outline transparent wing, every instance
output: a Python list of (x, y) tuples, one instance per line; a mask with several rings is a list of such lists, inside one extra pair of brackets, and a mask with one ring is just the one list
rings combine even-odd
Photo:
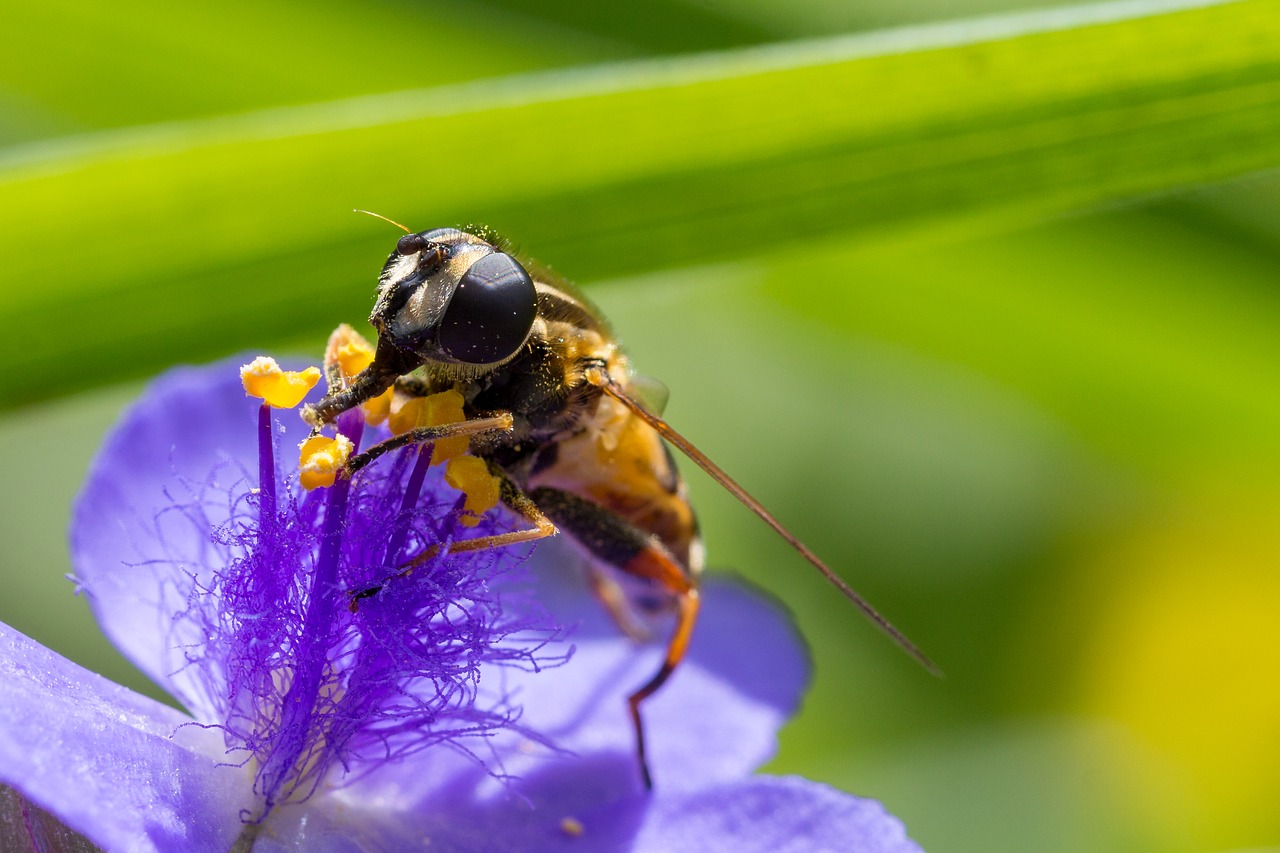
[(629, 389), (636, 400), (652, 413), (658, 415), (663, 415), (670, 396), (670, 390), (662, 381), (652, 377), (641, 375), (636, 375), (630, 378)]

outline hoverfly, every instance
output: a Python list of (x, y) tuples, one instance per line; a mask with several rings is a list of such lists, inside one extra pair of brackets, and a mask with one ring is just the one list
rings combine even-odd
[[(501, 502), (527, 525), (515, 531), (454, 541), (450, 552), (491, 549), (565, 533), (586, 554), (592, 590), (623, 630), (635, 636), (634, 589), (675, 610), (675, 626), (659, 670), (628, 697), (642, 781), (652, 788), (640, 705), (663, 686), (685, 655), (699, 611), (699, 579), (705, 557), (695, 514), (666, 443), (673, 444), (777, 532), (882, 631), (932, 672), (933, 663), (746, 491), (642, 401), (644, 388), (601, 313), (568, 282), (512, 255), (502, 240), (484, 230), (445, 228), (416, 232), (392, 222), (405, 231), (383, 267), (370, 322), (378, 334), (372, 362), (346, 383), (332, 380), (326, 397), (303, 410), (303, 416), (316, 430), (347, 410), (389, 391), (420, 397), (454, 389), (464, 399), (462, 421), (412, 429), (347, 460), (348, 475), (398, 446), (469, 435), (470, 453), (483, 461), (498, 484)], [(401, 567), (401, 577), (437, 555), (430, 549)], [(356, 592), (352, 603), (381, 591), (390, 581)]]

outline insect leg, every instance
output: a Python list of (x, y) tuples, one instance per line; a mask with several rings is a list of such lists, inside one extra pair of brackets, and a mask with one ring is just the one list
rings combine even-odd
[(414, 369), (418, 365), (410, 357), (379, 339), (373, 361), (347, 383), (336, 365), (335, 347), (347, 334), (348, 327), (341, 327), (331, 338), (326, 352), (325, 367), (330, 390), (318, 403), (304, 406), (301, 412), (303, 420), (316, 429), (330, 422), (343, 412), (381, 394), (393, 385), (398, 378)]
[[(448, 547), (449, 554), (492, 549), (536, 540), (554, 535), (558, 532), (557, 527), (541, 510), (511, 479), (504, 471), (493, 463), (489, 463), (490, 473), (499, 479), (500, 495), (502, 502), (531, 524), (530, 528), (504, 533), (454, 541)], [(441, 550), (438, 545), (432, 545), (411, 560), (401, 566), (399, 571), (386, 581), (355, 591), (351, 596), (350, 607), (354, 612), (360, 600), (374, 596), (395, 579), (409, 576), (417, 568), (437, 556)]]
[[(316, 404), (304, 406), (301, 412), (304, 421), (317, 428), (334, 420), (340, 414), (382, 393), (394, 383), (399, 374), (391, 370), (385, 370), (375, 362), (353, 378), (349, 386), (344, 387), (330, 383), (332, 388), (338, 388), (342, 390), (332, 390)], [(334, 378), (332, 369), (325, 365), (330, 381)]]
[[(534, 501), (530, 499), (502, 469), (493, 463), (488, 463), (490, 473), (499, 479), (500, 500), (524, 519), (532, 523), (533, 527), (510, 532), (455, 541), (448, 546), (448, 553), (454, 553), (484, 550), (532, 541), (554, 535), (558, 532), (557, 527)], [(406, 574), (438, 554), (439, 546), (432, 546), (402, 567), (402, 574)]]
[(661, 688), (684, 658), (699, 609), (699, 595), (695, 580), (659, 540), (604, 507), (570, 493), (548, 488), (540, 488), (531, 492), (531, 497), (554, 522), (599, 560), (626, 574), (651, 582), (673, 597), (677, 607), (675, 629), (669, 641), (662, 665), (652, 678), (628, 697), (628, 707), (636, 735), (637, 755), (645, 787), (652, 789), (652, 777), (648, 766), (643, 722), (640, 712), (641, 704)]
[(643, 724), (640, 714), (640, 704), (662, 687), (685, 656), (696, 620), (700, 603), (699, 594), (697, 588), (690, 588), (677, 598), (678, 605), (676, 630), (668, 644), (667, 652), (660, 670), (646, 683), (628, 697), (628, 706), (637, 738), (637, 751), (645, 789), (652, 789), (653, 785), (651, 773), (647, 762)]
[(472, 419), (455, 423), (421, 427), (413, 429), (377, 444), (349, 459), (346, 468), (346, 475), (349, 476), (383, 455), (391, 451), (409, 444), (421, 443), (459, 436), (490, 432), (499, 432), (512, 430), (513, 421), (511, 413), (504, 412), (494, 416)]
[(619, 629), (635, 642), (643, 643), (651, 640), (651, 632), (637, 617), (626, 598), (626, 594), (619, 583), (597, 567), (591, 566), (588, 570), (588, 580), (593, 594), (609, 614)]

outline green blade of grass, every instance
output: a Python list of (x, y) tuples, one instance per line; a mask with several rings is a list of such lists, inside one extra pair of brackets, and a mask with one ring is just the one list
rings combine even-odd
[(5, 406), (241, 348), (318, 337), (339, 321), (355, 321), (368, 310), (374, 276), (395, 233), (348, 210), (367, 206), (418, 227), (481, 220), (507, 231), (572, 277), (583, 279), (727, 258), (804, 240), (808, 235), (1043, 215), (1280, 165), (1280, 15), (1276, 3), (1166, 4), (1126, 2), (864, 37), (586, 69), (66, 140), (58, 146), (0, 151), (0, 208), (9, 213), (0, 240), (0, 313), (12, 340), (0, 401)]
[(0, 67), (0, 142), (34, 139), (51, 134), (212, 115), (283, 104), (325, 100), (412, 86), (436, 85), (473, 78), (633, 55), (624, 45), (605, 44), (529, 17), (516, 17), (480, 7), (429, 0), (403, 4), (336, 0), (319, 9), (303, 0), (229, 0), (216, 4), (175, 4), (159, 0), (122, 0), (109, 4), (80, 0), (51, 0), (39, 3), (6, 3)]

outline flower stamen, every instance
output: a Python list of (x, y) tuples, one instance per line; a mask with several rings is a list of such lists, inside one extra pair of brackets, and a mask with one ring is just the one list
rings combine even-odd
[(333, 486), (338, 474), (342, 471), (354, 449), (353, 442), (340, 432), (335, 438), (319, 435), (310, 437), (300, 444), (300, 464), (299, 477), (302, 486), (309, 491), (317, 488)]
[(423, 483), (430, 465), (431, 454), (429, 445), (422, 445), (401, 451), (414, 454), (414, 465), (405, 488), (391, 537), (388, 541), (384, 562), (389, 566), (397, 566), (401, 560), (401, 553), (408, 535), (413, 517), (413, 509), (417, 505)]
[[(397, 400), (393, 405), (388, 425), (393, 434), (399, 435), (419, 427), (438, 426), (461, 423), (468, 420), (463, 407), (464, 401), (463, 395), (454, 388), (434, 394)], [(435, 441), (431, 457), (431, 465), (437, 465), (464, 454), (469, 450), (470, 436), (461, 435)]]
[[(348, 386), (354, 378), (372, 364), (375, 354), (374, 346), (350, 325), (341, 323), (331, 335), (326, 346), (325, 364), (331, 375), (330, 382), (334, 380), (332, 373), (336, 370), (343, 387)], [(389, 387), (385, 392), (362, 403), (360, 407), (364, 414), (367, 426), (375, 426), (386, 421), (390, 413), (394, 391)]]
[(465, 526), (472, 527), (478, 524), (484, 514), (498, 504), (500, 496), (499, 480), (491, 474), (485, 461), (473, 456), (460, 456), (450, 460), (446, 466), (445, 481), (452, 487), (463, 493), (466, 497), (463, 510), (458, 520)]
[(247, 396), (262, 398), (266, 404), (275, 408), (290, 409), (298, 405), (321, 378), (321, 371), (313, 366), (299, 372), (284, 371), (272, 357), (260, 356), (240, 368), (241, 380)]
[(271, 406), (265, 402), (259, 407), (258, 426), (259, 458), (259, 505), (260, 523), (266, 524), (272, 523), (276, 516), (277, 508), (277, 496)]

